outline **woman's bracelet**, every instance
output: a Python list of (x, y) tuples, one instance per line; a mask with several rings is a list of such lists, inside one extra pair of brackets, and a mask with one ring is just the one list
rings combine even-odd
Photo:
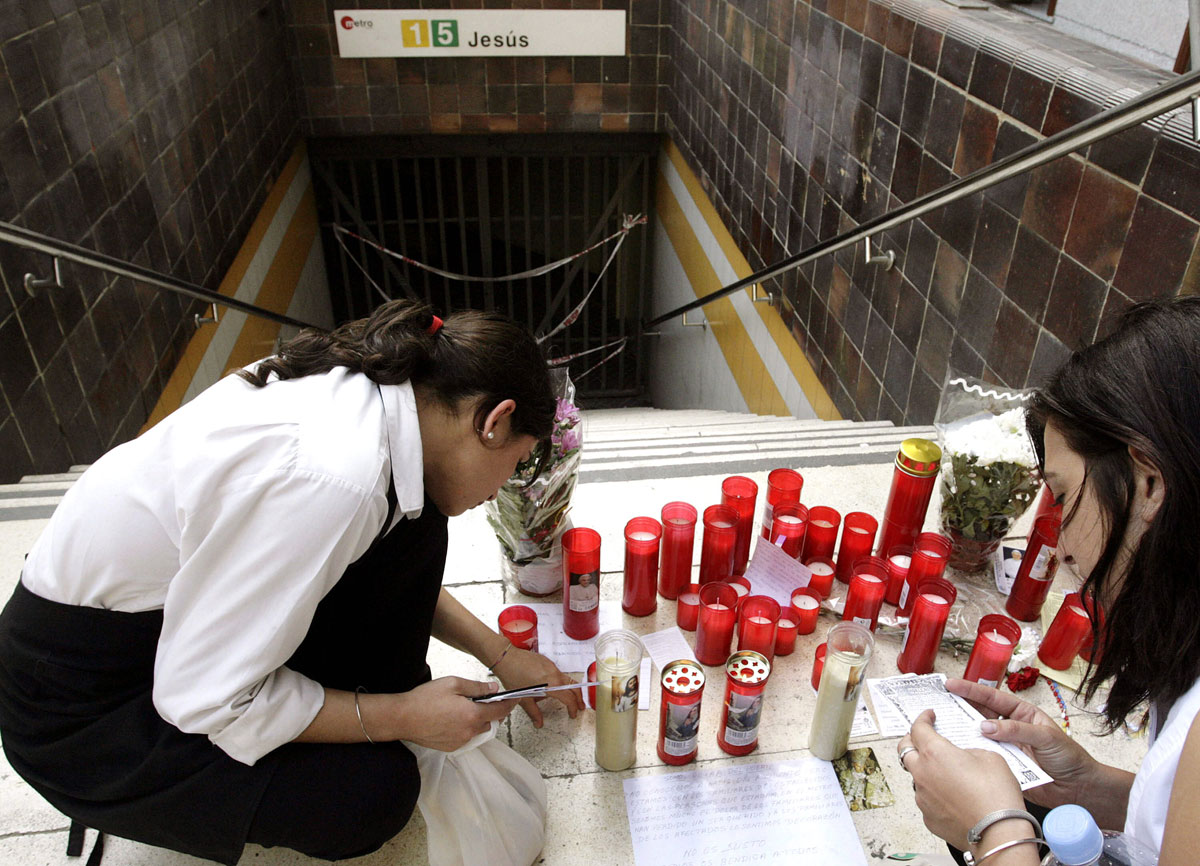
[(504, 659), (508, 652), (512, 647), (512, 643), (506, 643), (505, 647), (498, 658), (490, 665), (488, 667), (489, 674), (495, 676), (495, 669), (498, 665)]
[(1031, 822), (1038, 837), (1042, 837), (1042, 828), (1037, 818), (1025, 810), (1015, 809), (1000, 809), (987, 814), (968, 831), (967, 840), (970, 845), (977, 845), (982, 839), (983, 833), (991, 826), (1001, 821), (1013, 818), (1018, 818)]
[(374, 746), (375, 742), (366, 731), (361, 712), (359, 701), (359, 694), (366, 691), (364, 687), (360, 686), (356, 688), (354, 698), (356, 715), (362, 732), (368, 742)]
[(966, 866), (977, 866), (989, 858), (996, 854), (1013, 847), (1024, 844), (1031, 843), (1049, 848), (1048, 844), (1041, 838), (1032, 837), (1020, 839), (1012, 840), (1001, 844), (993, 848), (976, 859), (969, 851), (963, 852), (963, 860)]

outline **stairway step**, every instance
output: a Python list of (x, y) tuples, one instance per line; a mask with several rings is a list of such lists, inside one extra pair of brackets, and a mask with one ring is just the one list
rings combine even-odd
[(730, 453), (684, 457), (660, 458), (651, 461), (621, 460), (592, 462), (584, 461), (580, 468), (579, 483), (588, 483), (686, 477), (723, 474), (742, 474), (773, 469), (782, 466), (797, 469), (825, 466), (877, 464), (889, 464), (895, 459), (896, 443), (837, 448), (814, 448), (808, 451), (787, 450)]
[(794, 422), (766, 423), (756, 421), (733, 424), (699, 427), (661, 427), (638, 430), (611, 430), (593, 434), (589, 431), (584, 432), (584, 443), (606, 446), (621, 442), (644, 443), (666, 438), (683, 441), (712, 440), (746, 441), (766, 436), (817, 439), (828, 436), (865, 436), (892, 435), (901, 430), (919, 430), (923, 432), (928, 428), (896, 428), (889, 422), (825, 422), (817, 426), (802, 426)]
[(68, 482), (73, 482), (82, 474), (82, 470), (78, 471), (73, 470), (64, 473), (60, 473), (39, 475), (30, 475), (24, 476), (20, 479), (20, 483)]

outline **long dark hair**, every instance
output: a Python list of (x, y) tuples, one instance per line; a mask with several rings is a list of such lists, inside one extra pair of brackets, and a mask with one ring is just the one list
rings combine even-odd
[[(1087, 577), (1082, 591), (1100, 593), (1120, 584), (1108, 607), (1103, 633), (1093, 626), (1101, 652), (1088, 671), (1084, 695), (1091, 701), (1102, 682), (1112, 681), (1104, 712), (1108, 728), (1114, 731), (1145, 700), (1172, 704), (1200, 678), (1200, 467), (1200, 296), (1141, 303), (1127, 310), (1112, 335), (1074, 354), (1034, 396), (1027, 418), (1039, 459), (1044, 461), (1044, 430), (1050, 420), (1085, 463), (1085, 484), (1095, 493), (1106, 541), (1094, 569)], [(1124, 576), (1115, 569), (1131, 516), (1135, 487), (1131, 445), (1160, 471), (1164, 489), (1162, 505), (1131, 554)]]
[(277, 354), (238, 374), (259, 388), (265, 386), (271, 373), (284, 380), (326, 372), (338, 366), (363, 374), (380, 385), (394, 385), (409, 381), (433, 394), (445, 408), (456, 409), (464, 399), (471, 400), (477, 429), (499, 401), (512, 398), (517, 405), (511, 419), (511, 433), (544, 439), (551, 433), (556, 407), (545, 357), (528, 330), (501, 314), (465, 310), (448, 316), (436, 333), (431, 334), (432, 308), (423, 302), (396, 299), (378, 307), (369, 317), (345, 323), (331, 332), (306, 330), (281, 346)]

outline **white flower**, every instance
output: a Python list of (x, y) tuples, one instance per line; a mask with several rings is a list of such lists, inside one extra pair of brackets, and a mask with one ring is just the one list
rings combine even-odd
[(1036, 456), (1026, 430), (1023, 409), (1017, 408), (998, 415), (983, 413), (964, 419), (946, 427), (944, 431), (944, 450), (954, 454), (974, 456), (978, 466), (987, 466), (1000, 462), (1012, 463), (1032, 469), (1037, 467)]

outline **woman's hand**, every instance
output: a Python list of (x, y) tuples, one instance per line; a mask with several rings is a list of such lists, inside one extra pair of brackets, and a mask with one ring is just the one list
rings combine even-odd
[[(399, 726), (398, 735), (393, 739), (404, 739), (425, 747), (449, 752), (460, 748), (477, 735), (487, 730), (491, 722), (504, 718), (516, 706), (516, 701), (509, 700), (492, 703), (477, 703), (469, 699), (498, 691), (495, 683), (478, 682), (455, 677), (443, 677), (423, 684), (405, 693), (395, 696), (400, 702), (394, 713), (394, 720)], [(372, 723), (363, 715), (367, 730), (372, 730)]]
[[(512, 647), (494, 669), (507, 690), (545, 683), (551, 686), (569, 684), (576, 681), (560, 671), (553, 661), (537, 653)], [(571, 718), (575, 718), (582, 707), (582, 701), (579, 689), (570, 689), (552, 693), (548, 695), (563, 704)], [(543, 726), (543, 714), (535, 699), (527, 698), (519, 701), (537, 729)]]

